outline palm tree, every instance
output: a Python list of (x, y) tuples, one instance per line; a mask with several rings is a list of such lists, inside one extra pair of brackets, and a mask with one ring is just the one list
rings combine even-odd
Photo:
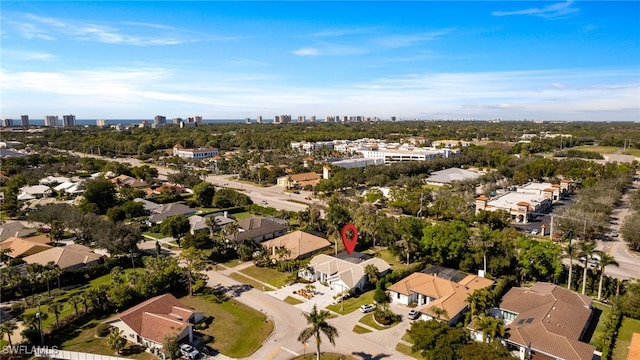
[(49, 312), (53, 313), (55, 317), (56, 323), (56, 328), (59, 328), (59, 316), (63, 309), (63, 304), (59, 302), (52, 302), (49, 306), (48, 308)]
[(444, 316), (445, 319), (449, 319), (449, 317), (448, 313), (445, 309), (438, 307), (434, 307), (431, 309), (433, 313), (437, 318), (437, 320), (441, 320)]
[(469, 294), (466, 300), (469, 304), (472, 318), (479, 313), (483, 313), (487, 305), (488, 300), (488, 295), (489, 295), (487, 291), (483, 289), (479, 289)]
[(598, 290), (598, 300), (601, 300), (602, 288), (603, 283), (603, 279), (605, 272), (605, 268), (608, 264), (609, 265), (619, 266), (618, 262), (616, 261), (614, 257), (606, 253), (602, 252), (598, 255), (600, 256), (600, 261), (599, 259), (598, 265), (600, 272), (600, 276)]
[(505, 334), (505, 328), (501, 319), (495, 318), (489, 316), (490, 321), (487, 333), (488, 333), (489, 337), (489, 342), (493, 342), (498, 334), (503, 338)]
[(75, 316), (77, 317), (79, 316), (78, 305), (82, 303), (83, 299), (81, 295), (77, 294), (70, 297), (69, 300), (73, 306), (75, 311)]
[(564, 249), (563, 248), (565, 257), (569, 259), (569, 265), (568, 282), (567, 287), (570, 291), (571, 289), (573, 268), (572, 270), (573, 264), (573, 258), (575, 257), (576, 253), (575, 245), (570, 242), (572, 241), (569, 241), (569, 242), (565, 248)]
[(0, 325), (0, 338), (3, 338), (6, 333), (7, 336), (10, 350), (12, 347), (12, 343), (11, 336), (16, 329), (18, 329), (18, 327), (15, 321), (13, 320), (8, 320), (10, 321), (6, 321)]
[(42, 265), (35, 263), (26, 265), (27, 275), (27, 280), (31, 286), (32, 298), (32, 304), (35, 304), (35, 297), (36, 287), (41, 280), (42, 270)]
[(336, 328), (326, 322), (326, 320), (330, 313), (325, 310), (318, 311), (315, 303), (312, 311), (308, 314), (303, 314), (308, 322), (311, 326), (305, 329), (299, 334), (298, 341), (304, 343), (312, 337), (315, 337), (317, 350), (317, 360), (320, 360), (320, 354), (321, 336), (322, 332), (327, 337), (331, 344), (335, 345), (335, 340), (338, 336), (338, 332)]
[(123, 331), (115, 327), (114, 327), (109, 334), (107, 338), (107, 343), (112, 349), (116, 350), (116, 354), (120, 354), (120, 352), (126, 345), (127, 341), (125, 337), (123, 337)]
[(586, 240), (579, 243), (578, 247), (579, 249), (579, 253), (581, 260), (584, 259), (583, 277), (582, 292), (583, 296), (586, 291), (586, 282), (588, 265), (588, 261), (592, 258), (595, 253), (599, 253), (599, 251), (595, 250), (596, 245), (595, 241), (586, 241)]
[(232, 234), (233, 236), (233, 240), (236, 241), (237, 241), (237, 236), (240, 229), (239, 224), (238, 226), (237, 222), (235, 222), (228, 224), (225, 228), (225, 233), (228, 234)]
[(379, 277), (379, 273), (377, 268), (374, 264), (370, 264), (365, 267), (364, 271), (368, 279), (369, 283), (374, 284), (378, 281)]
[(206, 225), (208, 228), (210, 232), (210, 237), (213, 239), (215, 235), (215, 229), (220, 226), (220, 222), (215, 216), (211, 216), (206, 218)]
[(482, 316), (473, 316), (474, 326), (474, 330), (476, 330), (482, 332), (482, 342), (485, 343), (487, 338), (487, 334), (491, 325), (490, 326), (491, 321), (491, 317), (487, 316), (483, 314)]
[(476, 239), (480, 242), (483, 253), (483, 270), (486, 277), (487, 271), (487, 250), (491, 243), (493, 239), (493, 235), (492, 231), (490, 227), (485, 224), (479, 231), (477, 235), (476, 234)]

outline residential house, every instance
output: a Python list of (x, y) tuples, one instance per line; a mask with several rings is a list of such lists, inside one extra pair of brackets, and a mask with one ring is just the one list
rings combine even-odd
[(158, 224), (171, 216), (182, 215), (188, 216), (194, 214), (195, 210), (190, 208), (186, 205), (174, 203), (164, 204), (152, 210), (152, 214), (148, 217), (148, 223), (153, 224)]
[(80, 194), (81, 193), (85, 191), (82, 187), (82, 183), (78, 182), (75, 182), (67, 181), (62, 183), (61, 183), (54, 187), (54, 190), (60, 192), (67, 194), (74, 195)]
[[(476, 275), (472, 275), (449, 269), (443, 269), (454, 276), (442, 277), (438, 276), (442, 271), (432, 273), (416, 272), (388, 287), (391, 302), (405, 305), (416, 304), (423, 320), (439, 319), (444, 320), (453, 325), (462, 319), (468, 306), (467, 297), (475, 291), (493, 285), (494, 281)], [(438, 314), (439, 310), (434, 309), (445, 310), (445, 314)]]
[[(501, 340), (511, 349), (518, 351), (520, 359), (539, 359), (590, 360), (594, 359), (594, 346), (582, 341), (593, 315), (591, 298), (557, 285), (543, 282), (538, 282), (530, 288), (515, 287), (509, 290), (503, 297), (498, 309), (490, 310), (490, 315), (502, 319), (508, 336)], [(481, 334), (476, 332), (472, 334), (477, 341), (483, 339)]]
[(120, 329), (127, 340), (144, 346), (152, 353), (159, 354), (167, 336), (176, 334), (179, 342), (193, 342), (193, 325), (203, 320), (203, 313), (186, 306), (171, 294), (168, 293), (151, 298), (108, 319), (104, 323)]
[(331, 244), (327, 239), (301, 231), (295, 231), (273, 239), (263, 242), (262, 245), (269, 250), (271, 258), (277, 260), (281, 260), (279, 255), (277, 253), (277, 248), (285, 248), (289, 253), (283, 257), (282, 260), (301, 259), (308, 257), (321, 251), (331, 246)]
[(189, 218), (190, 228), (190, 232), (192, 235), (199, 231), (209, 231), (209, 226), (208, 228), (207, 222), (209, 218), (214, 217), (215, 221), (214, 231), (220, 230), (224, 228), (231, 223), (235, 222), (234, 219), (229, 217), (227, 211), (218, 213), (210, 214), (204, 216), (194, 215)]
[(77, 244), (70, 244), (70, 245), (58, 247), (54, 247), (23, 258), (24, 261), (28, 264), (36, 263), (42, 265), (46, 265), (51, 262), (58, 266), (61, 270), (74, 270), (80, 268), (87, 267), (99, 264), (103, 258), (101, 255), (95, 253), (89, 248), (85, 246)]
[(35, 231), (37, 230), (26, 228), (21, 222), (16, 221), (10, 222), (0, 225), (0, 242), (1, 242), (11, 237), (21, 238), (30, 236), (37, 232)]
[(71, 181), (71, 179), (67, 177), (61, 177), (63, 176), (57, 177), (52, 176), (48, 176), (39, 180), (39, 184), (42, 185), (52, 186), (60, 184)]
[(149, 215), (156, 209), (162, 206), (161, 204), (158, 204), (148, 200), (140, 198), (137, 198), (132, 201), (142, 203), (144, 209), (147, 213)]
[(289, 228), (287, 221), (282, 219), (274, 218), (251, 217), (249, 218), (237, 221), (239, 229), (238, 234), (227, 234), (228, 239), (240, 242), (246, 239), (251, 239), (257, 242), (261, 242), (281, 236), (287, 232)]
[(138, 188), (144, 188), (149, 187), (149, 184), (143, 180), (133, 177), (125, 175), (120, 175), (109, 180), (117, 186), (115, 187), (119, 189), (123, 187)]
[(374, 265), (380, 275), (386, 274), (390, 269), (390, 265), (383, 260), (356, 252), (349, 255), (345, 252), (341, 252), (336, 256), (331, 256), (323, 254), (317, 255), (311, 259), (307, 268), (299, 271), (299, 276), (309, 281), (319, 281), (326, 284), (332, 289), (338, 291), (356, 290), (361, 291), (368, 285), (368, 278), (365, 271), (366, 265)]
[(52, 195), (52, 191), (50, 187), (45, 185), (34, 185), (32, 186), (25, 186), (19, 189), (20, 192), (16, 198), (20, 201), (36, 199)]
[(0, 243), (0, 250), (11, 249), (6, 255), (12, 258), (16, 258), (23, 257), (35, 254), (46, 250), (52, 248), (51, 244), (51, 239), (46, 235), (32, 236), (34, 237), (22, 238), (10, 237)]
[(277, 185), (282, 186), (286, 188), (297, 188), (312, 187), (318, 184), (319, 180), (322, 179), (320, 175), (314, 172), (308, 172), (306, 173), (294, 174), (281, 177), (277, 179)]

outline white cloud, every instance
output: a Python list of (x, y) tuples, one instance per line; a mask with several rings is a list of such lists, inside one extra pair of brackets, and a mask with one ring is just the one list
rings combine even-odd
[(572, 7), (574, 1), (568, 0), (568, 1), (547, 5), (541, 8), (531, 8), (522, 10), (512, 11), (496, 11), (492, 12), (492, 15), (497, 16), (526, 15), (537, 16), (549, 19), (566, 17), (566, 16), (574, 13), (579, 12), (579, 9)]
[(55, 56), (52, 54), (47, 52), (25, 51), (20, 50), (2, 49), (2, 56), (5, 60), (20, 61), (44, 61), (53, 59)]
[(389, 36), (382, 37), (375, 40), (374, 42), (379, 45), (386, 48), (399, 48), (413, 46), (426, 41), (431, 41), (439, 37), (443, 36), (452, 32), (452, 29), (446, 29), (442, 30), (429, 32), (413, 34), (401, 34)]
[(316, 56), (320, 54), (319, 50), (315, 48), (303, 48), (293, 51), (293, 54), (300, 56)]

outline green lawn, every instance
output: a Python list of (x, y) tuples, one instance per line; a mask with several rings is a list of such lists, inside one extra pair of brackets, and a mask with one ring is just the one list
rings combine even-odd
[(302, 303), (304, 302), (300, 300), (292, 297), (293, 296), (287, 296), (284, 300), (285, 302), (290, 304), (295, 305)]
[(622, 150), (621, 148), (612, 146), (579, 146), (570, 148), (572, 150), (584, 151), (589, 152), (593, 152), (601, 154), (614, 154), (620, 150)]
[(390, 250), (386, 249), (382, 249), (376, 252), (370, 250), (363, 252), (382, 259), (388, 263), (394, 270), (403, 270), (407, 269), (410, 265), (406, 265), (406, 262), (399, 261), (391, 252)]
[(411, 347), (401, 343), (398, 343), (396, 346), (396, 350), (404, 354), (417, 359), (421, 359), (422, 358), (419, 354), (411, 352)]
[(362, 334), (367, 333), (373, 332), (372, 331), (368, 329), (356, 324), (353, 329), (352, 331), (358, 334)]
[(161, 233), (155, 233), (147, 231), (148, 232), (143, 232), (142, 234), (153, 238), (156, 239), (162, 239), (167, 237), (167, 236)]
[(610, 315), (611, 310), (610, 306), (605, 305), (597, 302), (593, 302), (593, 306), (594, 310), (592, 321), (585, 335), (585, 341), (588, 340), (591, 345), (596, 346), (597, 349), (601, 351), (601, 347), (600, 340), (602, 334), (605, 329), (605, 325)]
[(234, 300), (218, 303), (211, 301), (208, 296), (198, 296), (194, 297), (184, 297), (180, 299), (186, 305), (204, 312), (205, 316), (213, 316), (213, 321), (209, 327), (201, 332), (214, 337), (214, 342), (210, 345), (225, 355), (235, 358), (248, 357), (261, 347), (262, 343), (272, 332), (274, 328), (274, 323), (263, 314)]
[(414, 342), (412, 338), (410, 337), (408, 333), (405, 333), (401, 339), (402, 340), (408, 342), (408, 343), (413, 344)]
[(634, 332), (640, 333), (640, 320), (625, 317), (619, 330), (612, 356), (612, 360), (627, 360), (629, 348), (632, 336)]
[(233, 214), (232, 213), (233, 218), (234, 218), (237, 220), (241, 220), (249, 218), (253, 216), (251, 213), (247, 212), (241, 212)]
[(290, 282), (290, 278), (291, 274), (287, 272), (280, 272), (274, 269), (268, 268), (261, 268), (254, 266), (252, 266), (247, 268), (240, 271), (242, 273), (269, 284), (277, 288), (279, 288), (285, 285)]
[(625, 151), (624, 150), (623, 154), (637, 156), (635, 157), (640, 157), (640, 149), (629, 149)]
[(238, 272), (233, 272), (228, 276), (235, 280), (244, 284), (250, 285), (251, 286), (256, 289), (263, 291), (267, 291), (276, 290), (273, 288), (269, 287), (246, 276)]
[(347, 299), (343, 302), (344, 310), (341, 310), (341, 304), (339, 303), (327, 306), (327, 309), (339, 314), (344, 315), (352, 312), (358, 309), (362, 305), (366, 304), (373, 303), (373, 298), (374, 290), (371, 290), (362, 294), (358, 297), (354, 297)]
[(388, 326), (384, 326), (380, 325), (375, 321), (373, 317), (374, 313), (372, 312), (362, 317), (359, 321), (359, 322), (368, 326), (372, 328), (374, 328), (378, 330), (384, 330), (392, 327), (398, 324), (398, 322), (396, 322)]

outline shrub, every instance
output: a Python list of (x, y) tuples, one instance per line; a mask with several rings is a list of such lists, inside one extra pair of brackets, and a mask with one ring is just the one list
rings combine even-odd
[(17, 316), (23, 313), (24, 309), (24, 304), (21, 302), (16, 302), (11, 305), (11, 311), (13, 315), (13, 316)]
[(105, 337), (110, 334), (111, 327), (110, 325), (103, 323), (101, 323), (96, 326), (96, 335), (99, 337)]

